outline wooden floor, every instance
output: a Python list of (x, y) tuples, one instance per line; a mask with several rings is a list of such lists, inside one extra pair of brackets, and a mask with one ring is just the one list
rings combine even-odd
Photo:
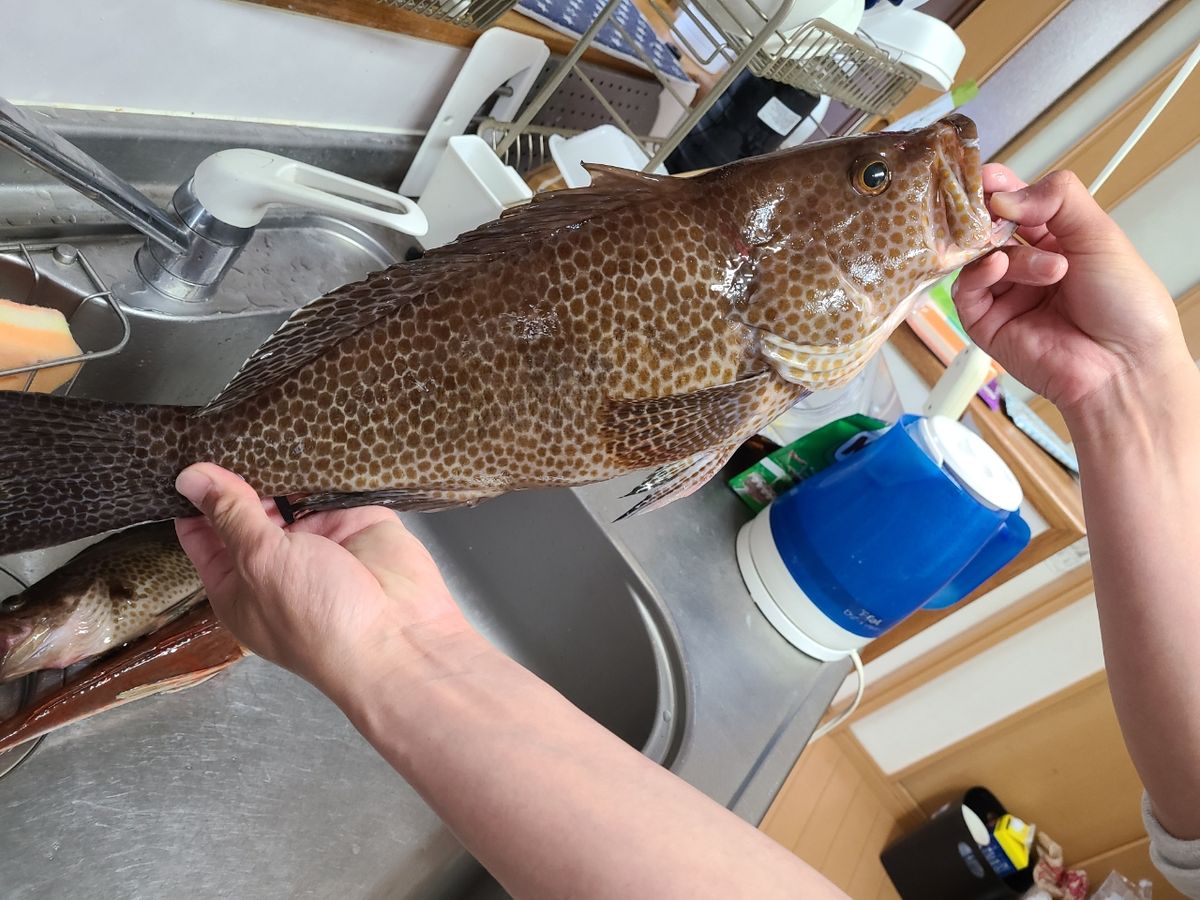
[(817, 741), (805, 751), (759, 827), (767, 834), (820, 871), (855, 900), (899, 900), (879, 860), (879, 853), (892, 839), (905, 831), (904, 815), (893, 806), (866, 777), (838, 741), (831, 737)]

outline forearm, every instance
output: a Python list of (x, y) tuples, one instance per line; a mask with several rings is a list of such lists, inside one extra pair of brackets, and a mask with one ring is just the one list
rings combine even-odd
[(517, 897), (723, 898), (844, 897), (815, 871), (698, 791), (650, 761), (583, 714), (558, 693), (478, 638), (466, 637), (446, 653), (427, 655), (428, 670), (380, 680), (370, 694), (346, 698), (341, 704), (360, 731), (423, 796), (473, 854)]
[(1065, 413), (1079, 457), (1096, 595), (1113, 700), (1132, 757), (1164, 827), (1179, 838), (1200, 838), (1200, 497), (1200, 374), (1186, 358), (1153, 378), (1129, 379), (1116, 387), (1108, 401)]

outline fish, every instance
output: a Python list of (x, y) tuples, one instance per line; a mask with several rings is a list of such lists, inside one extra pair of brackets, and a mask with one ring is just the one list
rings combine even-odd
[(61, 669), (113, 649), (162, 626), (205, 599), (200, 577), (177, 541), (172, 523), (144, 525), (113, 535), (83, 550), (66, 564), (27, 589), (0, 601), (0, 683), (43, 669)]
[(922, 129), (832, 140), (742, 161), (685, 178), (593, 166), (591, 187), (547, 193), (417, 260), (391, 266), (300, 307), (247, 361), (223, 391), (203, 408), (141, 406), (94, 400), (0, 393), (0, 553), (32, 548), (137, 522), (197, 514), (172, 484), (190, 462), (211, 461), (234, 471), (292, 515), (369, 504), (426, 511), (469, 505), (513, 490), (580, 485), (649, 470), (629, 514), (644, 513), (687, 495), (709, 480), (742, 442), (806, 395), (851, 381), (910, 311), (926, 286), (1006, 242), (1016, 225), (992, 219), (984, 203), (976, 127), (959, 114)]
[(178, 691), (204, 682), (246, 656), (247, 652), (218, 620), (206, 602), (157, 631), (142, 637), (116, 653), (67, 676), (64, 683), (30, 703), (0, 723), (0, 753), (54, 730), (132, 701), (162, 693)]

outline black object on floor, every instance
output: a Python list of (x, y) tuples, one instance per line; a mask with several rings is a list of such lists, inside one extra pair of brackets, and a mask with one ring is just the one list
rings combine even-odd
[(1003, 879), (993, 871), (971, 834), (963, 817), (961, 807), (966, 806), (974, 811), (990, 830), (1006, 810), (991, 792), (981, 787), (974, 787), (965, 793), (960, 802), (952, 802), (936, 812), (929, 821), (892, 843), (881, 852), (880, 859), (898, 894), (905, 900), (1008, 900), (1021, 897), (1032, 885), (1032, 873), (1037, 857), (1032, 858), (1028, 867)]

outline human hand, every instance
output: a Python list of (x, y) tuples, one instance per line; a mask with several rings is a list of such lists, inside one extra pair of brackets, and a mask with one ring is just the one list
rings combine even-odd
[(257, 654), (295, 672), (340, 702), (340, 693), (379, 673), (380, 663), (393, 672), (415, 657), (426, 657), (429, 644), (471, 633), (428, 552), (389, 509), (369, 507), (313, 513), (285, 527), (273, 503), (262, 501), (245, 481), (217, 466), (202, 462), (181, 472), (176, 488), (205, 515), (177, 520), (176, 526), (181, 545), (197, 568), (216, 614), (241, 642)]
[(1103, 402), (1130, 379), (1153, 378), (1174, 366), (1191, 365), (1172, 298), (1113, 220), (1104, 212), (1073, 173), (1056, 171), (1029, 187), (1001, 164), (983, 168), (983, 187), (993, 214), (1020, 223), (1019, 233), (1033, 246), (1010, 245), (967, 266), (954, 284), (954, 297), (962, 321), (972, 339), (1023, 384), (1052, 401), (1068, 416)]

